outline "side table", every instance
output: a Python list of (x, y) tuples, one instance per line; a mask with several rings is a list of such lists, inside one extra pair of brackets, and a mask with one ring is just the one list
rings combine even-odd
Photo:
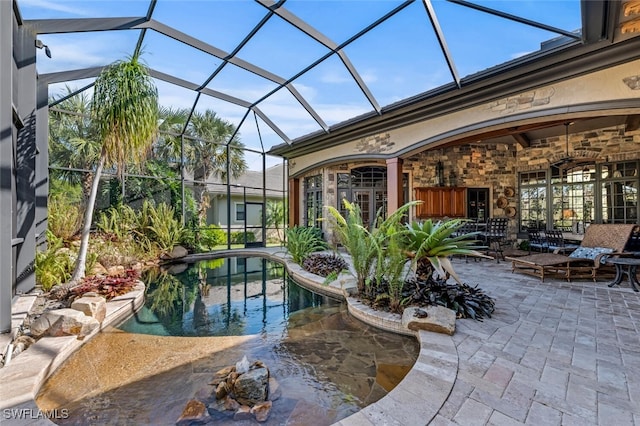
[(616, 276), (613, 282), (612, 282), (607, 286), (612, 287), (621, 283), (624, 276), (626, 274), (634, 291), (639, 292), (640, 290), (640, 283), (637, 277), (637, 270), (640, 265), (640, 258), (635, 257), (625, 258), (617, 258), (613, 257), (606, 260), (605, 263), (611, 265), (615, 265), (616, 269)]

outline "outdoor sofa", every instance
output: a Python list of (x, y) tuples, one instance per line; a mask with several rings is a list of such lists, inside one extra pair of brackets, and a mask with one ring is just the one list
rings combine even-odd
[(512, 272), (519, 272), (539, 277), (543, 282), (545, 277), (552, 276), (565, 278), (569, 281), (574, 278), (590, 278), (595, 281), (598, 273), (606, 270), (611, 272), (611, 267), (605, 266), (604, 261), (607, 256), (622, 255), (636, 225), (630, 224), (591, 224), (586, 230), (581, 244), (569, 255), (557, 252), (535, 254), (519, 257), (505, 257), (512, 262)]

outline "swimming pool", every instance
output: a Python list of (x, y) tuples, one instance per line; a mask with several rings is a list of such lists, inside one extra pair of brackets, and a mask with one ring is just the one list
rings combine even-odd
[[(312, 418), (314, 424), (330, 424), (346, 417), (382, 397), (400, 381), (416, 360), (419, 349), (415, 339), (378, 330), (351, 317), (340, 302), (309, 292), (288, 279), (281, 265), (259, 258), (228, 258), (194, 264), (172, 274), (153, 272), (155, 280), (149, 284), (145, 307), (119, 327), (106, 330), (85, 345), (45, 383), (37, 399), (40, 409), (67, 409), (71, 416), (58, 422), (62, 424), (90, 423), (95, 424), (174, 424), (187, 401), (206, 388), (214, 372), (247, 356), (250, 361), (260, 360), (266, 364), (280, 385), (282, 396), (274, 402), (267, 424), (303, 423)], [(209, 410), (216, 424), (232, 423), (232, 413)]]

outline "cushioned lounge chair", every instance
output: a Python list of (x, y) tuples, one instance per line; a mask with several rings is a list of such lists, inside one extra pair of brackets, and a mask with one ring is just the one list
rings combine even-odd
[(633, 232), (635, 225), (631, 224), (590, 224), (579, 247), (569, 255), (557, 253), (542, 253), (519, 257), (507, 257), (506, 260), (512, 261), (512, 272), (519, 272), (539, 277), (543, 282), (545, 277), (554, 275), (565, 278), (569, 281), (574, 278), (589, 277), (595, 281), (598, 273), (606, 268), (603, 262), (605, 256), (617, 255), (622, 254)]

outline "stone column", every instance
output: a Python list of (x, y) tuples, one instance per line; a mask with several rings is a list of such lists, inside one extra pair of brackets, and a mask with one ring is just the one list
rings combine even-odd
[(391, 214), (404, 204), (403, 177), (402, 169), (403, 161), (401, 158), (392, 158), (386, 160), (387, 168), (387, 195), (388, 199), (387, 206), (387, 215)]

